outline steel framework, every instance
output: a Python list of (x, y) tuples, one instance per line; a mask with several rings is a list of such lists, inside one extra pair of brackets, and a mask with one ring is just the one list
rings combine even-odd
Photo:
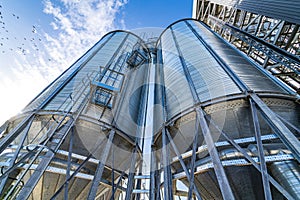
[[(189, 199), (278, 199), (283, 198), (296, 200), (299, 196), (298, 191), (300, 184), (299, 163), (300, 159), (299, 122), (289, 122), (289, 116), (284, 117), (275, 108), (277, 103), (281, 102), (285, 97), (274, 91), (267, 92), (267, 80), (263, 79), (266, 83), (256, 80), (260, 75), (253, 75), (254, 71), (248, 71), (248, 67), (242, 60), (247, 58), (232, 52), (228, 46), (223, 44), (224, 40), (213, 33), (203, 24), (188, 20), (183, 20), (170, 25), (159, 38), (157, 48), (164, 48), (157, 56), (156, 82), (164, 87), (157, 86), (156, 100), (164, 109), (161, 113), (162, 119), (157, 121), (158, 127), (154, 139), (156, 157), (152, 157), (153, 162), (158, 162), (158, 167), (153, 164), (152, 177), (157, 177), (155, 169), (160, 169), (163, 173), (163, 181), (160, 186), (163, 190), (162, 194), (155, 192), (158, 186), (155, 180), (151, 182), (150, 199), (174, 199), (179, 196)], [(284, 173), (290, 170), (297, 173), (289, 177), (295, 184), (284, 185), (282, 179), (275, 173), (274, 166), (279, 166), (278, 163), (282, 163), (280, 173)], [(238, 95), (228, 89), (223, 91), (216, 89), (224, 84), (228, 86), (230, 81), (237, 87)], [(274, 77), (255, 65), (268, 79), (276, 82)], [(181, 181), (186, 185), (186, 189), (177, 186), (177, 181)], [(296, 95), (277, 80), (277, 84)], [(226, 74), (228, 81), (220, 74), (223, 69)], [(227, 116), (222, 124), (222, 114)], [(180, 102), (176, 105), (168, 99)], [(246, 77), (252, 76), (253, 82)], [(187, 100), (189, 106), (183, 105)], [(240, 128), (233, 128), (236, 120), (236, 126)], [(283, 167), (285, 163), (291, 167)], [(172, 53), (167, 51), (172, 48)], [(203, 78), (205, 83), (200, 83)], [(214, 99), (214, 95), (220, 97)], [(294, 103), (298, 99), (297, 94)], [(279, 102), (273, 104), (273, 100)], [(179, 105), (183, 108), (178, 110)], [(204, 50), (208, 54), (203, 54)], [(157, 152), (160, 147), (161, 151)], [(232, 112), (236, 114), (228, 114)]]
[[(293, 89), (298, 90), (298, 56), (270, 44), (245, 30), (241, 30), (231, 24), (222, 22), (219, 17), (212, 16), (212, 3), (205, 1), (195, 1), (204, 5), (197, 10), (203, 14), (203, 20), (212, 25), (234, 44), (240, 44), (239, 48), (248, 50), (248, 55), (255, 60), (265, 59), (265, 68), (271, 70), (274, 76), (274, 70), (287, 70), (288, 74), (277, 76), (294, 89), (287, 86), (252, 61), (203, 23), (193, 19), (182, 19), (168, 26), (153, 43), (153, 38), (147, 43), (135, 34), (124, 31), (114, 31), (107, 34), (93, 47), (48, 87), (24, 109), (23, 113), (11, 119), (1, 127), (0, 150), (0, 192), (3, 199), (104, 199), (137, 199), (166, 200), (186, 198), (191, 199), (300, 199), (300, 128), (300, 115), (299, 96)], [(150, 134), (150, 147), (145, 143), (147, 127), (151, 125)], [(221, 17), (223, 7), (215, 5), (215, 9)], [(298, 45), (292, 40), (289, 51)], [(144, 171), (145, 165), (151, 166), (149, 171)], [(258, 19), (252, 19), (250, 24), (249, 28)], [(281, 66), (269, 67), (272, 62)], [(146, 120), (146, 114), (151, 116), (150, 122)], [(240, 16), (242, 11), (235, 11), (236, 15)], [(225, 7), (222, 16), (227, 12)], [(146, 159), (148, 153), (151, 159)], [(270, 37), (273, 33), (267, 32)], [(290, 81), (291, 76), (295, 82)]]
[(262, 2), (258, 1), (239, 1), (235, 0), (231, 1), (211, 0), (194, 0), (194, 6), (193, 17), (204, 22), (208, 25), (216, 32), (244, 53), (261, 66), (295, 90), (300, 94), (300, 43), (299, 14), (298, 10), (300, 9), (299, 3), (287, 1), (272, 1), (266, 0)]
[[(119, 124), (126, 123), (122, 119), (126, 113), (124, 109), (128, 108), (123, 101), (129, 102), (126, 95), (135, 91), (139, 85), (132, 85), (133, 81), (143, 83), (147, 78), (146, 64), (138, 69), (136, 68), (148, 59), (143, 42), (135, 35), (122, 31), (114, 31), (106, 35), (92, 48), (78, 60), (25, 107), (22, 114), (11, 119), (1, 127), (1, 137), (0, 146), (1, 156), (0, 195), (2, 199), (110, 199), (119, 198), (124, 193), (131, 194), (130, 187), (124, 187), (125, 181), (129, 186), (132, 181), (134, 172), (138, 169), (141, 155), (139, 136), (143, 131), (134, 124), (123, 126)], [(144, 124), (144, 110), (145, 100), (144, 95), (146, 88), (136, 92), (142, 97), (132, 101), (136, 106), (131, 105), (131, 109), (136, 108), (135, 114), (140, 113), (136, 123)], [(143, 57), (137, 62), (130, 65), (126, 63), (133, 51), (129, 46), (135, 45), (135, 52), (139, 51)], [(135, 76), (136, 72), (142, 74), (135, 80), (130, 80), (128, 74)], [(128, 129), (133, 132), (135, 138), (130, 136)]]

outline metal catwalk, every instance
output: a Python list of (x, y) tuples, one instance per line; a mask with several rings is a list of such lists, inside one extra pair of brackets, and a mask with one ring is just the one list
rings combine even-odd
[[(290, 87), (286, 85), (214, 32), (205, 23), (190, 19), (184, 19), (176, 22), (167, 27), (158, 38), (145, 41), (133, 33), (122, 31), (110, 32), (27, 105), (22, 113), (10, 119), (1, 128), (0, 148), (1, 182), (1, 199), (127, 199), (208, 199), (300, 199), (300, 141), (300, 114), (299, 95)], [(146, 135), (150, 123), (150, 145), (145, 145)], [(150, 170), (145, 172), (145, 165), (149, 166)], [(147, 121), (149, 113), (152, 122)]]

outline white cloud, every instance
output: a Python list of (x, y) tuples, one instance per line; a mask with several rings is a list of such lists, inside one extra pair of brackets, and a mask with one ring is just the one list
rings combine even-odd
[(127, 2), (122, 0), (86, 0), (82, 1), (70, 0), (61, 0), (63, 7), (59, 7), (58, 5), (54, 5), (50, 0), (46, 0), (44, 11), (47, 14), (52, 15), (55, 20), (56, 21), (51, 24), (54, 30), (59, 30), (58, 35), (50, 36), (52, 35), (47, 34), (47, 40), (48, 44), (45, 50), (49, 53), (53, 60), (58, 61), (65, 60), (64, 64), (70, 65), (73, 62), (90, 47), (100, 39), (100, 37), (109, 31), (116, 29), (116, 23), (120, 24), (124, 24), (123, 20), (116, 21), (116, 15)]
[(51, 22), (50, 25), (52, 26), (53, 30), (58, 30), (59, 28), (55, 22)]
[[(0, 86), (1, 93), (6, 95), (0, 98), (0, 108), (1, 112), (0, 117), (0, 125), (7, 119), (18, 112), (48, 84), (55, 78), (65, 69), (67, 68), (103, 36), (106, 32), (116, 29), (125, 28), (123, 19), (116, 19), (118, 13), (127, 2), (127, 0), (66, 0), (54, 1), (58, 4), (54, 4), (51, 0), (45, 0), (43, 12), (47, 15), (54, 17), (52, 21), (46, 25), (42, 22), (34, 33), (36, 37), (35, 41), (40, 37), (44, 39), (39, 42), (38, 51), (31, 44), (26, 46), (26, 50), (16, 50), (13, 60), (10, 61), (10, 74), (5, 77), (1, 75)], [(46, 26), (50, 27), (53, 31), (44, 32)]]

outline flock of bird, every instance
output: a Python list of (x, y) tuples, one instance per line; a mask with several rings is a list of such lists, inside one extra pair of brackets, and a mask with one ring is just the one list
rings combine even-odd
[[(0, 53), (6, 53), (6, 51), (16, 51), (21, 53), (25, 55), (30, 52), (29, 49), (29, 47), (33, 50), (38, 51), (40, 50), (39, 45), (42, 41), (41, 37), (37, 33), (37, 29), (35, 25), (32, 25), (30, 37), (19, 37), (13, 36), (17, 33), (11, 33), (7, 26), (6, 19), (7, 15), (3, 15), (2, 5), (0, 5), (0, 27), (1, 25), (0, 32)], [(10, 15), (12, 16), (14, 20), (20, 20), (19, 16), (13, 13)], [(8, 40), (13, 40), (11, 39), (16, 40), (12, 43)], [(28, 48), (28, 41), (30, 44)]]

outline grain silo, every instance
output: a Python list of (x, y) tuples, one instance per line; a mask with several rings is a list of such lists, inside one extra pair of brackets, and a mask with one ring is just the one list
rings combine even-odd
[(1, 193), (3, 199), (48, 199), (52, 198), (67, 199), (83, 199), (106, 198), (109, 194), (116, 198), (124, 191), (124, 182), (132, 175), (141, 159), (141, 137), (143, 133), (147, 88), (145, 84), (148, 78), (148, 67), (149, 53), (143, 41), (136, 35), (123, 31), (114, 31), (107, 34), (86, 53), (43, 91), (23, 110), (21, 114), (9, 120), (1, 136), (1, 164), (2, 168), (1, 183)]

